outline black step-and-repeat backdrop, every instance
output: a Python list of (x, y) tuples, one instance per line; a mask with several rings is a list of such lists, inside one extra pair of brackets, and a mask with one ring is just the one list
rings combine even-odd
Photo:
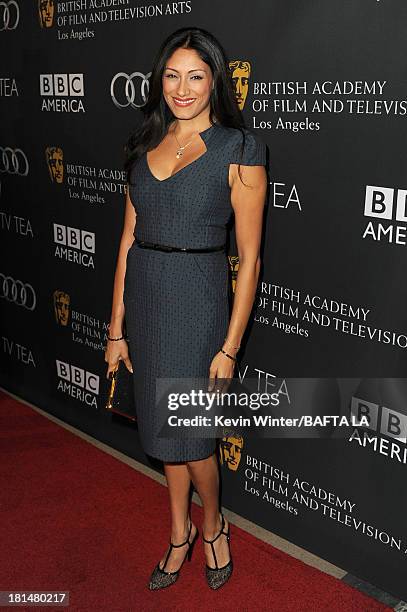
[[(123, 147), (129, 133), (141, 118), (139, 109), (146, 99), (152, 59), (162, 38), (180, 26), (195, 25), (211, 30), (226, 47), (238, 102), (249, 124), (269, 146), (270, 180), (261, 280), (241, 366), (241, 376), (258, 380), (258, 390), (277, 391), (289, 406), (291, 390), (284, 377), (317, 377), (314, 396), (304, 392), (304, 412), (312, 412), (312, 396), (326, 402), (325, 415), (367, 415), (364, 427), (354, 427), (344, 439), (335, 424), (318, 438), (293, 438), (287, 430), (278, 439), (250, 439), (236, 429), (226, 431), (222, 445), (223, 502), (235, 511), (365, 579), (405, 599), (407, 547), (406, 510), (407, 415), (405, 382), (407, 337), (406, 178), (407, 47), (405, 33), (407, 6), (404, 0), (357, 0), (353, 2), (292, 0), (201, 2), (194, 0), (150, 3), (133, 0), (6, 0), (0, 3), (0, 135), (1, 329), (1, 385), (99, 439), (145, 462), (134, 424), (104, 411), (103, 394), (106, 385), (103, 349), (110, 312), (113, 278), (124, 208)], [(230, 266), (238, 270), (236, 253), (230, 252)]]

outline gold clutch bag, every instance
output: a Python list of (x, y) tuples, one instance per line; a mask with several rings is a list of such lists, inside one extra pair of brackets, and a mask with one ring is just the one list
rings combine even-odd
[(132, 420), (136, 420), (136, 414), (134, 396), (133, 379), (133, 375), (127, 368), (123, 360), (120, 360), (117, 367), (110, 375), (110, 386), (108, 389), (106, 405), (105, 406), (106, 410), (128, 417)]

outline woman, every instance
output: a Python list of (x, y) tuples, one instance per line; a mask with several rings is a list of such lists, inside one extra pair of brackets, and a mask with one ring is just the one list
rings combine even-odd
[[(114, 283), (112, 311), (105, 359), (108, 363), (108, 377), (121, 359), (133, 370), (123, 332), (124, 319), (134, 368), (134, 386), (140, 439), (146, 453), (163, 461), (170, 499), (171, 523), (170, 545), (150, 576), (149, 589), (159, 589), (175, 583), (184, 559), (190, 555), (199, 531), (189, 518), (189, 491), (192, 482), (202, 500), (204, 515), (202, 531), (206, 560), (206, 575), (209, 586), (214, 589), (223, 585), (232, 574), (232, 560), (229, 547), (229, 525), (219, 508), (219, 478), (215, 439), (176, 439), (160, 437), (161, 422), (155, 411), (155, 382), (160, 377), (209, 377), (213, 381), (233, 378), (236, 355), (252, 309), (259, 274), (262, 219), (267, 185), (265, 166), (265, 145), (246, 128), (237, 105), (224, 52), (217, 40), (207, 31), (197, 28), (181, 28), (164, 41), (154, 62), (148, 100), (143, 108), (144, 120), (128, 144), (128, 187), (124, 223)], [(227, 257), (225, 253), (226, 225), (234, 210), (236, 238), (240, 262), (232, 313), (229, 322)]]

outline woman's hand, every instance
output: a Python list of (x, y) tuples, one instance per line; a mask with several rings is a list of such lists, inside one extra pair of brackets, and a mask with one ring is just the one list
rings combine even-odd
[(108, 367), (107, 371), (106, 378), (110, 378), (110, 373), (116, 369), (118, 365), (120, 360), (123, 360), (128, 370), (133, 374), (132, 364), (129, 357), (128, 346), (127, 342), (123, 339), (124, 340), (112, 341), (107, 340), (107, 346), (105, 352), (105, 356), (104, 360), (108, 363)]
[(232, 379), (236, 362), (228, 357), (220, 351), (219, 351), (212, 360), (209, 372), (209, 381), (208, 392), (215, 392), (218, 390), (221, 392), (226, 390), (230, 384), (230, 379)]

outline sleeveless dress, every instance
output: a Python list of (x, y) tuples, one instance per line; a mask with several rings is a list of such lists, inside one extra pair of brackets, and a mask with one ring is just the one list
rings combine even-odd
[[(125, 321), (132, 364), (136, 410), (140, 440), (145, 454), (166, 462), (182, 462), (207, 458), (216, 450), (216, 438), (166, 438), (159, 435), (162, 427), (162, 417), (156, 409), (156, 378), (161, 377), (170, 378), (207, 377), (211, 361), (223, 344), (229, 322), (229, 279), (227, 255), (224, 251), (198, 253), (166, 252), (142, 248), (134, 241), (128, 252), (124, 288)], [(229, 164), (266, 165), (266, 149), (264, 143), (245, 127), (246, 144), (241, 159), (240, 152), (242, 137), (240, 130), (215, 124), (199, 133), (206, 146), (206, 153), (165, 180), (159, 180), (151, 173), (145, 153), (135, 162), (130, 175), (129, 195), (137, 214), (134, 236), (139, 240), (178, 247), (198, 248), (218, 246), (226, 242), (226, 225), (233, 212), (230, 199), (231, 191), (228, 182)]]

